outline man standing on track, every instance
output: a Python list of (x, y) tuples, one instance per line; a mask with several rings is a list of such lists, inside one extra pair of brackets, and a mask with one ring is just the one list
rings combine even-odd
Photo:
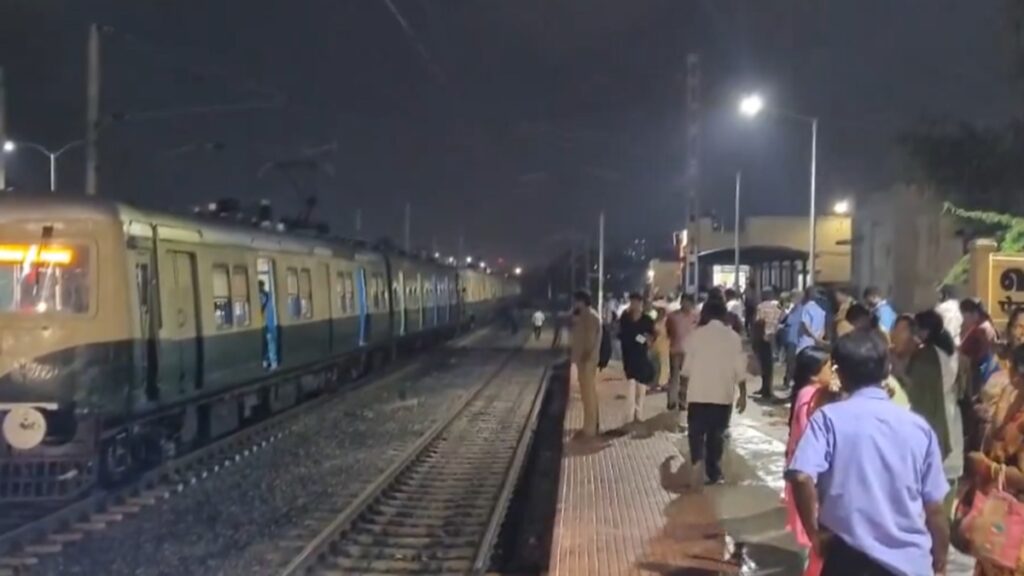
[[(740, 336), (725, 323), (728, 315), (724, 302), (710, 299), (702, 309), (708, 322), (691, 333), (686, 340), (682, 374), (687, 381), (688, 416), (688, 435), (694, 487), (704, 480), (710, 485), (723, 481), (721, 465), (724, 448), (724, 436), (728, 428), (734, 399), (739, 414), (746, 410), (746, 389), (747, 359)], [(739, 397), (735, 394), (738, 385)]]
[(534, 338), (534, 340), (539, 340), (541, 335), (543, 326), (545, 321), (545, 315), (543, 311), (539, 309), (537, 309), (532, 316), (532, 323)]
[(590, 294), (585, 291), (579, 291), (574, 294), (574, 299), (570, 349), (572, 363), (575, 364), (584, 410), (584, 419), (582, 434), (589, 437), (597, 436), (599, 432), (599, 406), (596, 389), (596, 380), (602, 334), (601, 316), (593, 308)]

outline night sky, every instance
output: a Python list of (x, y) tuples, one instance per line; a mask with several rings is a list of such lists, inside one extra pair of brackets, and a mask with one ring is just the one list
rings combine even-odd
[[(295, 214), (309, 192), (319, 196), (318, 216), (331, 222), (336, 232), (351, 233), (354, 207), (362, 208), (366, 236), (400, 238), (402, 205), (412, 202), (414, 243), (453, 252), (461, 230), (472, 252), (533, 263), (550, 254), (557, 234), (593, 230), (599, 209), (607, 210), (609, 231), (616, 238), (644, 235), (665, 239), (683, 220), (685, 58), (690, 50), (702, 53), (705, 72), (704, 206), (731, 213), (733, 172), (741, 167), (746, 175), (746, 207), (751, 213), (806, 213), (809, 130), (801, 124), (766, 117), (746, 124), (734, 114), (736, 97), (746, 89), (761, 88), (773, 104), (821, 118), (820, 201), (887, 187), (901, 177), (894, 135), (924, 117), (1000, 122), (1019, 111), (1003, 41), (1002, 0), (391, 0), (408, 26), (406, 31), (385, 0), (121, 0), (0, 0), (0, 61), (7, 73), (9, 136), (55, 147), (83, 136), (85, 43), (89, 21), (111, 27), (104, 37), (104, 114), (117, 116), (101, 132), (101, 195), (178, 212), (228, 195), (250, 202), (269, 197), (279, 213)], [(8, 182), (18, 188), (45, 190), (47, 174), (44, 157), (22, 150), (8, 158)], [(74, 151), (61, 159), (62, 189), (81, 191), (82, 154)], [(304, 159), (317, 161), (295, 175), (298, 193), (279, 170), (262, 170), (268, 163)]]

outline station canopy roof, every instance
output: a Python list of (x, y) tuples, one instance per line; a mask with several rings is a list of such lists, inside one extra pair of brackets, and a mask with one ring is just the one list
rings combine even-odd
[[(755, 265), (779, 261), (806, 261), (808, 257), (808, 252), (804, 250), (799, 250), (783, 246), (740, 246), (740, 265)], [(703, 265), (734, 264), (734, 248), (730, 246), (698, 253), (699, 262)]]

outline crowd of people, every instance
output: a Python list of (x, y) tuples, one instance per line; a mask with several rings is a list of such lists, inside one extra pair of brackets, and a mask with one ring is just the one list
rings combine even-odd
[[(768, 288), (756, 300), (733, 290), (712, 290), (697, 302), (685, 295), (667, 306), (654, 307), (638, 294), (629, 295), (625, 307), (611, 301), (597, 313), (587, 293), (577, 293), (573, 326), (573, 360), (579, 368), (587, 416), (584, 434), (599, 435), (595, 383), (598, 366), (607, 364), (608, 340), (616, 337), (630, 390), (627, 396), (633, 420), (643, 419), (643, 401), (649, 388), (665, 386), (669, 411), (685, 412), (694, 486), (723, 482), (721, 459), (732, 410), (743, 412), (747, 402), (746, 380), (752, 372), (762, 377), (758, 395), (771, 402), (789, 402), (789, 435), (786, 452), (788, 527), (807, 552), (806, 575), (901, 575), (944, 574), (951, 537), (957, 547), (977, 558), (976, 576), (1024, 576), (1024, 416), (1024, 312), (1014, 309), (1005, 327), (996, 327), (979, 299), (958, 300), (952, 287), (942, 287), (934, 307), (911, 314), (899, 314), (878, 289), (867, 288), (858, 302), (851, 290), (809, 288), (796, 299)], [(984, 524), (977, 517), (993, 511), (976, 502), (991, 502), (995, 492), (1023, 529), (1009, 530), (1004, 519), (987, 532), (970, 527)], [(993, 548), (1017, 546), (1014, 562), (998, 558)], [(784, 395), (778, 396), (774, 368), (782, 366)]]

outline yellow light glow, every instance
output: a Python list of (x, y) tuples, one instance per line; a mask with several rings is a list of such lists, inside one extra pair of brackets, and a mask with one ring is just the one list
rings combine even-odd
[(6, 263), (31, 264), (35, 262), (58, 265), (66, 265), (71, 263), (75, 252), (71, 249), (58, 247), (51, 247), (40, 250), (38, 245), (0, 245), (0, 263)]

